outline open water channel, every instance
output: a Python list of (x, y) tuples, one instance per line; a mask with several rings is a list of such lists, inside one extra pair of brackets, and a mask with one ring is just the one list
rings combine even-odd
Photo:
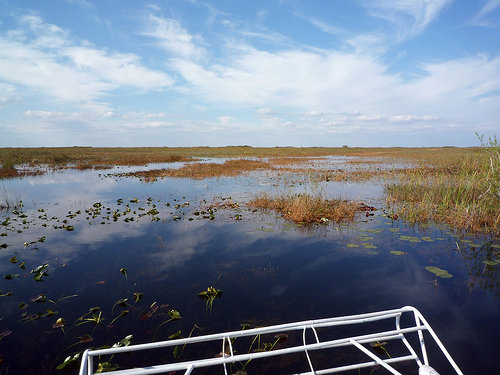
[[(32, 374), (77, 373), (78, 363), (69, 363), (63, 370), (55, 370), (67, 357), (87, 348), (113, 344), (131, 334), (133, 344), (162, 340), (179, 331), (186, 337), (194, 327), (193, 335), (240, 329), (240, 324), (249, 323), (252, 327), (375, 311), (413, 305), (422, 312), (465, 374), (498, 374), (500, 353), (500, 316), (499, 245), (493, 238), (456, 233), (441, 225), (414, 226), (385, 216), (384, 182), (321, 182), (309, 184), (307, 178), (279, 176), (275, 172), (258, 171), (236, 177), (200, 179), (167, 178), (147, 183), (133, 177), (119, 177), (113, 174), (136, 169), (121, 167), (103, 171), (64, 170), (42, 175), (1, 181), (0, 187), (11, 201), (22, 201), (22, 207), (0, 211), (0, 366), (1, 374)], [(328, 197), (354, 199), (376, 207), (373, 216), (359, 215), (354, 223), (305, 226), (287, 222), (279, 214), (254, 210), (245, 204), (257, 194), (266, 191), (271, 194), (283, 192), (320, 191)], [(260, 367), (249, 365), (245, 372), (274, 374), (307, 371), (306, 361)], [(197, 295), (211, 286), (223, 292), (210, 306)], [(126, 367), (135, 365), (133, 356), (109, 361)], [(451, 373), (437, 354), (435, 361), (442, 374)], [(384, 368), (370, 368), (360, 374), (385, 374)], [(437, 267), (448, 272), (435, 274), (425, 267)], [(329, 160), (338, 164), (346, 160)]]

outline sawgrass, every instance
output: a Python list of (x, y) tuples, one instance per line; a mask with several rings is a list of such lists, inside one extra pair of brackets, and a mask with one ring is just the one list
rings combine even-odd
[(280, 196), (272, 197), (268, 194), (261, 194), (249, 202), (248, 206), (261, 209), (272, 210), (282, 213), (285, 218), (298, 223), (324, 223), (330, 221), (338, 223), (353, 220), (356, 214), (361, 208), (359, 203), (343, 200), (336, 199), (330, 200), (319, 195), (303, 194), (289, 194)]
[(500, 160), (499, 147), (495, 137), (489, 140), (489, 144), (483, 144), (482, 153), (473, 157), (466, 155), (459, 161), (445, 163), (437, 165), (423, 165), (417, 168), (400, 172), (399, 181), (386, 185), (387, 203), (398, 211), (400, 216), (411, 222), (422, 222), (428, 220), (446, 223), (457, 229), (472, 232), (486, 232), (498, 235), (500, 231)]

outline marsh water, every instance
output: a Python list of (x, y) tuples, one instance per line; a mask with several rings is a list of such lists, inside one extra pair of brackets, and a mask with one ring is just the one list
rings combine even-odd
[[(115, 174), (139, 168), (118, 167), (111, 170), (65, 170), (41, 175), (1, 181), (2, 193), (19, 207), (0, 211), (0, 295), (0, 370), (2, 374), (32, 374), (77, 373), (78, 363), (70, 363), (61, 370), (55, 370), (67, 357), (87, 348), (111, 345), (131, 334), (133, 344), (165, 339), (180, 330), (183, 336), (195, 335), (240, 329), (240, 323), (258, 326), (382, 310), (412, 305), (423, 313), (465, 374), (498, 374), (500, 319), (499, 244), (488, 236), (457, 233), (442, 225), (428, 224), (417, 226), (389, 219), (385, 210), (384, 182), (313, 182), (305, 175), (258, 171), (235, 177), (200, 179), (165, 178), (150, 182)], [(304, 225), (287, 222), (278, 213), (257, 211), (245, 204), (258, 193), (265, 192), (272, 194), (304, 191), (357, 200), (377, 208), (372, 217), (361, 213), (353, 223)], [(210, 285), (223, 292), (210, 306), (197, 295)], [(332, 158), (314, 163), (325, 169), (324, 163), (343, 165), (345, 160)], [(432, 354), (442, 374), (451, 373), (438, 355)], [(366, 370), (362, 373), (387, 373), (381, 368)], [(134, 365), (130, 359), (116, 360), (121, 365)], [(428, 270), (429, 265), (448, 272), (434, 273)], [(247, 373), (264, 373), (262, 369), (249, 367)], [(172, 310), (178, 312), (182, 318), (172, 320)], [(265, 373), (280, 373), (278, 367)], [(307, 371), (305, 364), (295, 371)], [(167, 166), (177, 168), (181, 163)]]

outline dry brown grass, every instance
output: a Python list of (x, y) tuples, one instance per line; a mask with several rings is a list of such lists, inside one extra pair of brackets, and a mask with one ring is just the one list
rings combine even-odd
[(17, 169), (12, 167), (1, 167), (0, 170), (0, 178), (9, 178), (18, 177), (19, 174), (18, 173)]
[(222, 164), (212, 163), (192, 163), (178, 169), (163, 169), (144, 171), (133, 172), (126, 175), (148, 178), (165, 177), (172, 177), (185, 178), (200, 179), (213, 177), (230, 176), (236, 176), (244, 172), (260, 169), (267, 169), (272, 166), (268, 163), (256, 160), (240, 159), (233, 160), (229, 160)]
[(248, 206), (257, 208), (277, 211), (283, 214), (284, 218), (291, 220), (298, 223), (318, 223), (330, 221), (338, 223), (346, 221), (352, 221), (355, 217), (356, 213), (362, 209), (359, 203), (342, 200), (329, 200), (319, 196), (313, 196), (309, 194), (292, 194), (273, 198), (266, 194), (262, 194), (248, 203)]

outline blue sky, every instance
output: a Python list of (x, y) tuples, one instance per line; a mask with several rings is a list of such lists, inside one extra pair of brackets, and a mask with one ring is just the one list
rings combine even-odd
[(152, 1), (116, 0), (90, 0), (12, 1), (0, 0), (0, 147), (35, 146), (212, 146), (235, 145), (270, 146), (466, 146), (478, 144), (475, 132), (493, 136), (500, 128), (500, 0), (353, 0), (309, 1), (287, 0), (237, 1), (160, 0)]

